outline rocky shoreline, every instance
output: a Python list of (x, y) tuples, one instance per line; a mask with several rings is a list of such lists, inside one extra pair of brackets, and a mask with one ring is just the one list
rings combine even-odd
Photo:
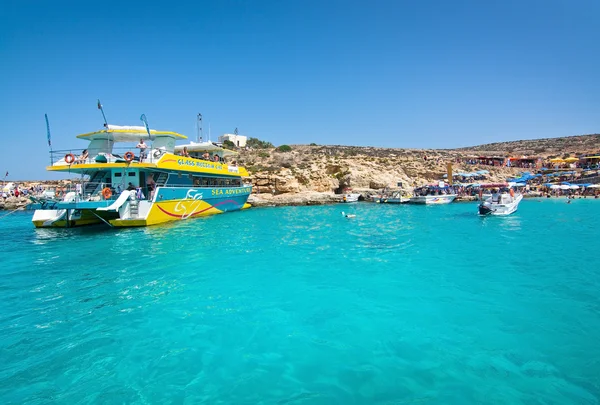
[(26, 210), (28, 205), (32, 202), (28, 197), (16, 197), (12, 196), (5, 199), (0, 198), (0, 210), (11, 210), (9, 211), (18, 210)]
[[(342, 203), (342, 195), (338, 194), (323, 192), (302, 192), (304, 193), (284, 194), (275, 195), (268, 193), (251, 194), (247, 202), (254, 207), (268, 207), (291, 206), (299, 206), (322, 205)], [(477, 201), (477, 196), (460, 196), (455, 199), (456, 203), (465, 202), (472, 202)], [(529, 193), (524, 198), (535, 198), (542, 197), (542, 193)], [(366, 200), (367, 194), (362, 197)]]

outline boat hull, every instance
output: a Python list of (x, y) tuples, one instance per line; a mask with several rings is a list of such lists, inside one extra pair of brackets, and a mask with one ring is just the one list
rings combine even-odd
[(394, 204), (403, 204), (408, 203), (410, 202), (410, 198), (404, 197), (392, 197), (388, 198), (384, 198), (382, 201), (383, 203)]
[(410, 198), (410, 203), (415, 204), (438, 205), (451, 203), (455, 200), (456, 196), (455, 194), (447, 194), (445, 195), (438, 195), (416, 196)]
[(36, 228), (66, 228), (99, 224), (103, 223), (115, 227), (137, 227), (150, 226), (168, 222), (183, 220), (212, 215), (249, 208), (247, 200), (251, 192), (251, 187), (216, 188), (175, 188), (163, 187), (157, 189), (152, 201), (140, 200), (124, 195), (123, 201), (117, 200), (90, 202), (67, 201), (55, 204), (52, 209), (36, 209), (32, 221)]

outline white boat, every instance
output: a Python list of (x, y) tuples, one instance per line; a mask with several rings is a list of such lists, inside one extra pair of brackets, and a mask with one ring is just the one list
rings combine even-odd
[(357, 193), (345, 193), (347, 194), (343, 194), (342, 201), (342, 202), (346, 203), (357, 202), (361, 194)]
[(398, 192), (391, 193), (393, 194), (389, 197), (385, 196), (387, 197), (382, 198), (381, 202), (385, 203), (396, 204), (402, 204), (410, 202), (410, 198), (402, 195), (402, 193), (397, 191)]
[(415, 204), (428, 204), (426, 205), (435, 204), (448, 204), (454, 201), (457, 196), (456, 194), (445, 194), (443, 195), (437, 195), (415, 196), (410, 198), (408, 202)]
[(481, 215), (507, 216), (517, 211), (519, 203), (520, 203), (523, 197), (520, 193), (515, 193), (511, 189), (511, 193), (505, 192), (498, 194), (493, 194), (492, 197), (487, 199), (480, 204), (478, 208), (480, 216)]
[(454, 201), (457, 195), (452, 192), (450, 188), (446, 187), (430, 186), (424, 186), (426, 187), (421, 187), (414, 190), (414, 196), (410, 198), (409, 202), (415, 204), (424, 204), (431, 205), (448, 204)]

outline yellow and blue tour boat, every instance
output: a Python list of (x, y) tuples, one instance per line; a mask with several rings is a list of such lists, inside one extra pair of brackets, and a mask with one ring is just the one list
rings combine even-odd
[[(37, 228), (82, 226), (103, 223), (112, 227), (132, 227), (147, 226), (248, 208), (247, 200), (252, 190), (252, 186), (244, 184), (243, 179), (249, 175), (245, 168), (237, 166), (233, 159), (237, 153), (208, 142), (190, 143), (186, 145), (175, 145), (176, 141), (188, 138), (175, 132), (153, 130), (140, 126), (124, 126), (106, 125), (102, 130), (76, 136), (90, 143), (84, 151), (51, 151), (51, 165), (46, 169), (52, 172), (66, 173), (78, 175), (80, 179), (67, 189), (58, 191), (55, 199), (37, 200), (32, 221)], [(119, 143), (132, 146), (119, 147)]]

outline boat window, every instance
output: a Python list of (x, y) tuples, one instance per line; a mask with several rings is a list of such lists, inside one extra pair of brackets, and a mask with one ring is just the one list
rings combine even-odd
[(122, 177), (122, 173), (116, 173), (115, 172), (114, 177)]
[(129, 172), (128, 175), (130, 177), (135, 177), (136, 175), (136, 173), (134, 172)]

